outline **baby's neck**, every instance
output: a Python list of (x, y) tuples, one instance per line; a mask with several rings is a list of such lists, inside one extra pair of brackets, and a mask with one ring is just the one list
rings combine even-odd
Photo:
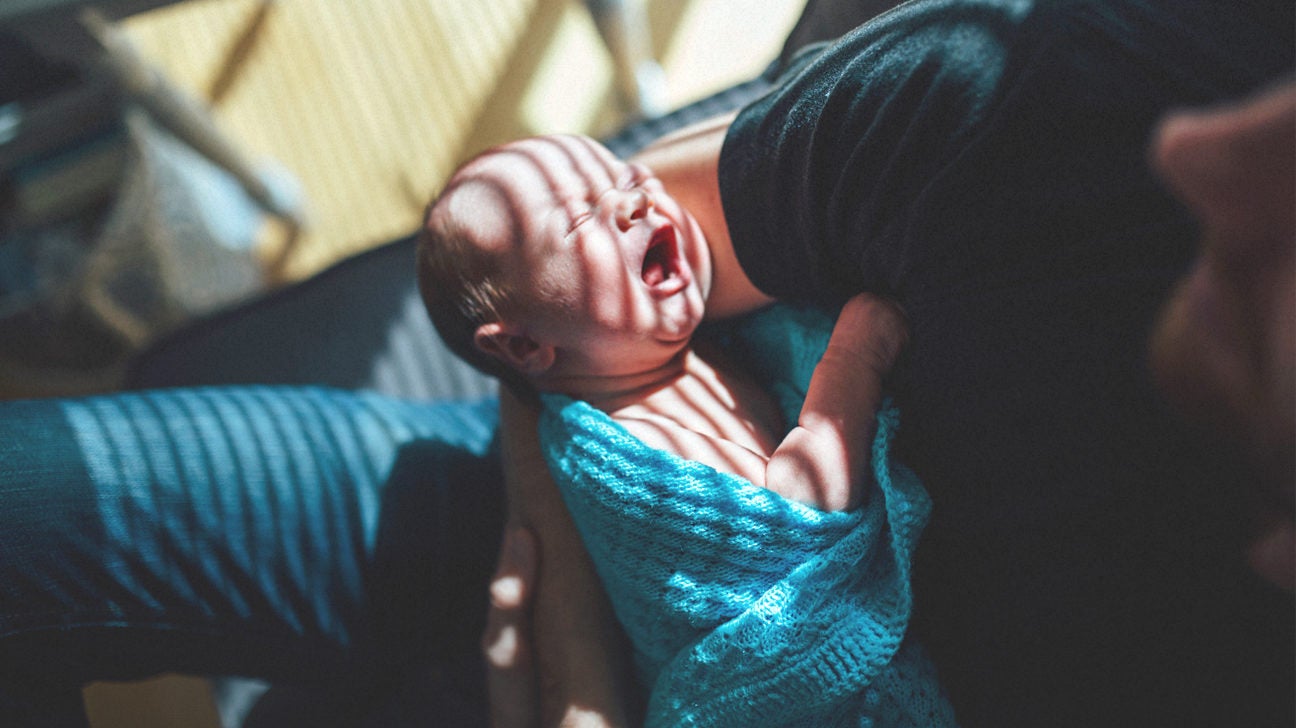
[[(774, 434), (782, 431), (782, 419), (772, 397), (730, 364), (718, 350), (695, 344), (683, 349), (664, 365), (638, 374), (612, 378), (602, 377), (566, 378), (548, 383), (542, 390), (558, 392), (585, 401), (616, 419), (657, 415), (666, 417), (693, 431), (727, 439), (738, 440), (754, 451), (768, 453), (776, 443)], [(732, 422), (744, 422), (744, 436), (734, 436), (732, 428), (719, 425)]]
[(739, 410), (774, 400), (745, 377), (715, 347), (691, 346), (681, 350), (666, 366), (632, 377), (582, 380), (577, 386), (565, 388), (564, 393), (583, 400), (614, 417), (640, 407), (656, 408), (662, 406), (672, 409), (680, 406), (679, 399), (709, 399), (728, 410)]
[(547, 383), (543, 389), (554, 391), (585, 401), (599, 409), (611, 413), (628, 406), (645, 402), (658, 392), (678, 385), (681, 378), (696, 376), (699, 369), (710, 366), (700, 360), (690, 346), (683, 349), (661, 366), (633, 374), (614, 377), (568, 377), (560, 381)]
[[(636, 390), (620, 396), (589, 402), (624, 424), (636, 421), (654, 423), (659, 431), (664, 422), (715, 441), (725, 441), (767, 458), (776, 446), (783, 427), (782, 419), (772, 397), (762, 390), (716, 352), (703, 347), (697, 350), (688, 350), (676, 375), (654, 387)], [(698, 453), (684, 449), (681, 442), (657, 445), (689, 459), (699, 459)]]

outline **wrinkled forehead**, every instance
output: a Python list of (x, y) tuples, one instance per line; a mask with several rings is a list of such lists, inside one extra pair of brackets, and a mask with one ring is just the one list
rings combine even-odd
[(488, 163), (495, 162), (510, 165), (514, 170), (530, 166), (530, 170), (554, 186), (576, 183), (600, 188), (614, 179), (623, 163), (600, 144), (586, 137), (570, 135), (550, 135), (523, 139), (504, 145), (482, 155), (481, 161)]
[(519, 140), (483, 153), (462, 171), (465, 176), (498, 187), (504, 194), (551, 206), (574, 196), (585, 197), (589, 192), (605, 189), (614, 182), (624, 164), (598, 143), (584, 137), (556, 135)]
[(497, 249), (509, 242), (517, 243), (539, 230), (549, 216), (612, 186), (625, 165), (602, 146), (588, 138), (573, 136), (548, 136), (520, 140), (489, 150), (470, 162), (455, 174), (447, 188), (450, 194), (436, 214), (447, 214), (460, 225), (471, 231), (477, 244)]

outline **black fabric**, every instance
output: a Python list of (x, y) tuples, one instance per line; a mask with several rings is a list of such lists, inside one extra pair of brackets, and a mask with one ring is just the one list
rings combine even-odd
[(776, 297), (833, 304), (862, 289), (894, 296), (907, 310), (912, 328), (911, 348), (893, 383), (904, 421), (897, 446), (926, 482), (934, 501), (933, 518), (917, 556), (915, 629), (936, 660), (961, 721), (969, 725), (1292, 725), (1293, 602), (1250, 577), (1240, 558), (1245, 519), (1236, 466), (1190, 440), (1163, 410), (1146, 374), (1145, 346), (1155, 313), (1195, 250), (1195, 225), (1150, 172), (1146, 156), (1151, 130), (1167, 110), (1238, 97), (1289, 71), (1294, 59), (1292, 3), (975, 0), (918, 0), (874, 19), (822, 52), (803, 55), (777, 88), (742, 112), (728, 135), (721, 159), (721, 192), (739, 260), (758, 286)]

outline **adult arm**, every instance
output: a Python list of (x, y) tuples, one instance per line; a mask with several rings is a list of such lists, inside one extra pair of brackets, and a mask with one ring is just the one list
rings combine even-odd
[(772, 302), (771, 298), (756, 288), (738, 263), (721, 206), (718, 174), (719, 156), (728, 127), (736, 114), (731, 113), (693, 124), (663, 137), (647, 147), (634, 157), (634, 161), (649, 167), (673, 197), (691, 212), (702, 228), (711, 252), (713, 264), (712, 289), (708, 297), (706, 316), (712, 320), (748, 312)]

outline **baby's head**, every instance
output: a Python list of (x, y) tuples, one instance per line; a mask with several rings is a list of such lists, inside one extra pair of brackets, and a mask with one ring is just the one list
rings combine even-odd
[(584, 137), (556, 136), (526, 139), (489, 150), (460, 167), (428, 210), (419, 240), (418, 280), (428, 312), (447, 345), (465, 360), (518, 390), (553, 390), (579, 394), (587, 380), (632, 375), (664, 363), (685, 347), (702, 316), (711, 278), (711, 256), (699, 226), (644, 167), (623, 162), (595, 142)]

